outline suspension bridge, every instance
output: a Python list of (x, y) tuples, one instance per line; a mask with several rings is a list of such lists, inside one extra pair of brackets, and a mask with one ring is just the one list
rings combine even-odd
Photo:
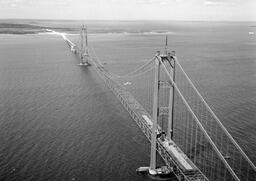
[[(138, 171), (145, 171), (154, 176), (160, 175), (166, 173), (172, 173), (181, 181), (247, 181), (256, 181), (256, 168), (254, 164), (226, 129), (196, 88), (182, 67), (174, 51), (170, 52), (167, 49), (167, 38), (166, 41), (166, 48), (162, 54), (159, 50), (148, 62), (129, 73), (124, 75), (117, 75), (110, 72), (98, 58), (93, 47), (88, 47), (87, 34), (87, 29), (83, 26), (80, 33), (79, 43), (75, 44), (67, 38), (64, 34), (60, 34), (66, 42), (73, 53), (79, 57), (81, 61), (80, 66), (86, 66), (91, 65), (106, 84), (112, 91), (122, 104), (147, 138), (151, 144), (150, 161), (149, 166), (138, 168)], [(162, 158), (166, 165), (161, 167), (157, 167), (156, 162), (157, 151)], [(93, 53), (89, 55), (89, 50)]]

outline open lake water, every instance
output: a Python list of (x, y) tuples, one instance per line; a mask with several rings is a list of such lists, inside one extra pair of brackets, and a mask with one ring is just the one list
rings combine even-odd
[[(100, 180), (149, 180), (149, 178), (135, 174), (136, 168), (149, 165), (150, 145), (136, 124), (100, 78), (92, 67), (78, 67), (79, 59), (71, 53), (69, 49), (60, 36), (43, 33), (31, 35), (0, 35), (0, 180), (12, 181), (29, 180), (91, 180), (95, 181)], [(185, 70), (220, 119), (251, 159), (256, 163), (256, 29), (253, 22), (248, 23), (220, 22), (152, 22), (148, 21), (130, 22), (90, 22), (88, 23), (89, 33), (89, 44), (93, 46), (100, 60), (105, 63), (113, 72), (123, 74), (132, 70), (139, 65), (153, 57), (157, 50), (164, 50), (165, 34), (168, 33), (169, 49), (174, 50)], [(79, 37), (73, 34), (79, 32), (69, 32), (68, 37), (76, 43)], [(63, 26), (72, 27), (72, 23), (66, 23), (61, 22)], [(163, 162), (159, 159), (159, 165)]]

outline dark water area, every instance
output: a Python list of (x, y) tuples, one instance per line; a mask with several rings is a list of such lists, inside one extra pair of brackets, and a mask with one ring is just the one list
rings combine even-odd
[[(111, 92), (104, 84), (92, 67), (83, 67), (77, 66), (79, 60), (70, 51), (60, 36), (48, 34), (36, 35), (0, 35), (0, 180), (151, 180), (136, 174), (135, 170), (140, 166), (148, 166), (150, 145), (138, 127)], [(158, 49), (163, 49), (165, 32), (169, 34), (169, 47), (177, 52), (177, 56), (195, 84), (227, 128), (252, 160), (256, 163), (256, 111), (256, 36), (248, 33), (256, 31), (252, 23), (241, 23), (163, 22), (89, 22), (89, 42), (99, 57), (111, 71), (122, 74), (130, 71), (152, 57)], [(61, 22), (51, 21), (43, 24), (61, 27), (79, 28), (80, 22)], [(69, 38), (76, 42), (78, 38), (76, 30), (70, 32)], [(160, 158), (157, 163), (161, 166), (162, 162)], [(97, 34), (96, 31), (105, 31)]]

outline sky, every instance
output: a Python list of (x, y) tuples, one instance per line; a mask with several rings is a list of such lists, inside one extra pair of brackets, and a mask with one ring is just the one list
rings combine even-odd
[(68, 19), (91, 20), (183, 20), (222, 21), (256, 21), (256, 0), (0, 0), (0, 19), (4, 19), (8, 18), (13, 19), (17, 18), (32, 19)]

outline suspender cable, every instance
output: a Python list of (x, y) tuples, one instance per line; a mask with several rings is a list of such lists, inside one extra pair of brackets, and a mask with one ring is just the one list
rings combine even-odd
[(180, 64), (177, 58), (175, 57), (174, 57), (176, 61), (176, 63), (179, 67), (191, 85), (199, 97), (200, 99), (204, 104), (209, 112), (210, 112), (217, 122), (221, 127), (225, 133), (229, 138), (235, 146), (244, 157), (249, 164), (250, 164), (254, 171), (256, 171), (256, 168), (252, 161), (251, 161), (234, 139), (226, 129), (223, 125), (219, 119), (209, 106), (198, 91), (188, 76), (185, 72), (181, 65)]
[(183, 102), (192, 116), (195, 120), (198, 125), (202, 131), (213, 148), (217, 154), (218, 156), (222, 161), (225, 165), (229, 171), (230, 173), (236, 181), (240, 181), (240, 180), (236, 174), (232, 169), (228, 163), (218, 149), (213, 141), (204, 128), (201, 123), (198, 119), (196, 115), (194, 113), (192, 109), (189, 105), (184, 97), (177, 86), (175, 82), (173, 82), (172, 77), (169, 73), (167, 69), (163, 63), (160, 57), (158, 55), (157, 58), (160, 62), (162, 66), (163, 66), (166, 73), (169, 77), (169, 78), (177, 92), (181, 98)]

